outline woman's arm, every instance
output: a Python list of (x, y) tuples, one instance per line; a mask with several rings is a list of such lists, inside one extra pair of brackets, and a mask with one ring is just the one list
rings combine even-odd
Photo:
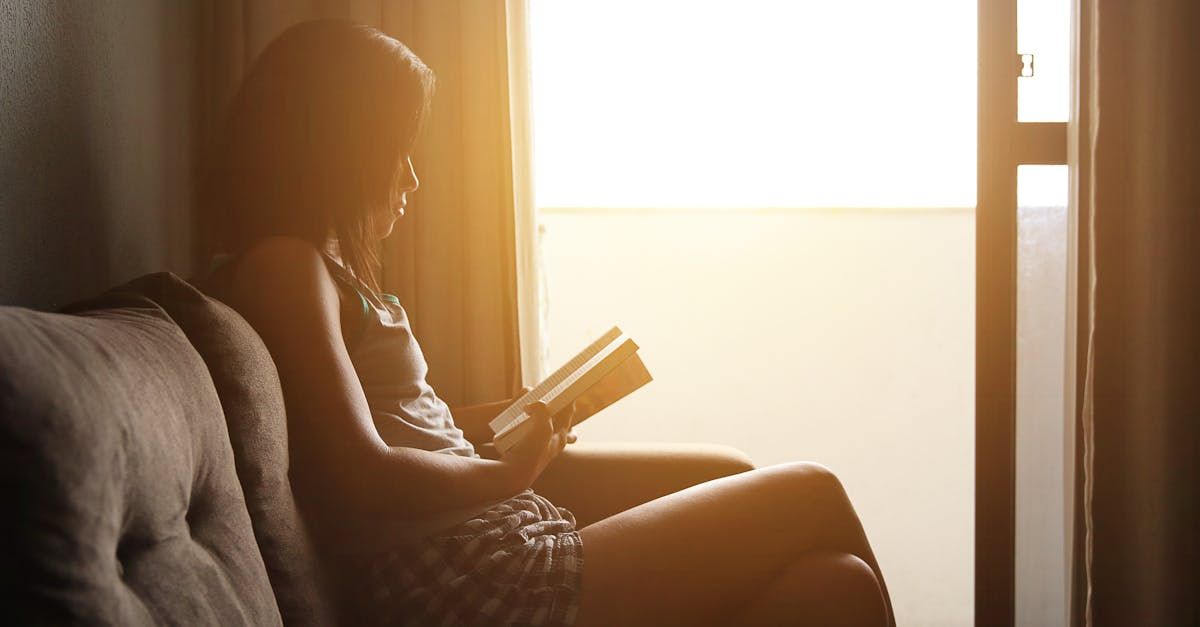
[(257, 244), (240, 262), (233, 279), (228, 301), (245, 317), (263, 339), (277, 367), (284, 394), (294, 454), (293, 467), (299, 480), (311, 482), (355, 510), (375, 513), (392, 509), (413, 517), (505, 498), (527, 488), (565, 442), (565, 430), (555, 430), (548, 419), (530, 438), (500, 461), (474, 459), (388, 445), (377, 434), (360, 382), (347, 353), (341, 331), (338, 293), (320, 254), (308, 243), (295, 238), (271, 237)]

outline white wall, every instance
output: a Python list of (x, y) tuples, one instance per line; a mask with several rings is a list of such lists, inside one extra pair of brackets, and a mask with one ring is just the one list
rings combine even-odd
[(974, 404), (974, 220), (973, 211), (882, 211), (871, 212), (811, 211), (740, 214), (736, 212), (581, 213), (543, 212), (545, 262), (548, 270), (550, 355), (553, 367), (615, 322), (638, 340), (655, 381), (579, 428), (581, 439), (721, 442), (743, 449), (761, 466), (791, 460), (815, 460), (834, 468), (856, 505), (886, 575), (900, 625), (970, 625), (973, 617)]

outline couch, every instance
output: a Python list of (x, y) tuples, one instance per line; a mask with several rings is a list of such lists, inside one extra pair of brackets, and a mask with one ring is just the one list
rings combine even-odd
[[(0, 481), (5, 503), (0, 522), (0, 587), (5, 597), (5, 619), (15, 624), (321, 625), (353, 622), (336, 593), (347, 577), (323, 560), (311, 539), (289, 483), (286, 414), (275, 367), (260, 339), (239, 315), (172, 274), (158, 273), (140, 278), (54, 313), (0, 306)], [(535, 488), (576, 513), (581, 525), (683, 487), (751, 468), (744, 455), (728, 447), (681, 445), (580, 445), (570, 445), (543, 476)]]

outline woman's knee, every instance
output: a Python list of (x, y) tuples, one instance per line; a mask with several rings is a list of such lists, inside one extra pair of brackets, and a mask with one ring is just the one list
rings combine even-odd
[(847, 591), (848, 596), (870, 605), (876, 605), (882, 611), (882, 592), (874, 572), (866, 562), (857, 556), (846, 553), (834, 553), (829, 556), (828, 561), (832, 573), (841, 588)]
[(775, 473), (790, 480), (832, 489), (841, 490), (840, 480), (832, 470), (820, 463), (810, 461), (787, 462), (763, 469)]
[(771, 467), (765, 470), (772, 472), (780, 490), (788, 496), (787, 500), (808, 516), (815, 512), (834, 511), (848, 505), (849, 501), (842, 484), (834, 472), (822, 464), (811, 462), (794, 462)]
[(825, 627), (881, 627), (887, 623), (887, 612), (877, 580), (868, 565), (860, 559), (848, 553), (831, 551), (810, 551), (798, 557), (766, 588), (756, 597), (750, 600), (735, 623), (749, 625), (771, 625), (788, 624), (819, 625)]
[(794, 582), (804, 590), (814, 618), (819, 618), (819, 624), (832, 625), (884, 625), (887, 620), (887, 612), (879, 583), (872, 569), (861, 559), (851, 554), (835, 552), (818, 552), (802, 557), (794, 563), (790, 571), (796, 578)]

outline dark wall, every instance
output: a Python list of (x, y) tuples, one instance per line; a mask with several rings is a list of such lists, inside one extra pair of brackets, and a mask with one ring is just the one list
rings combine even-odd
[(191, 206), (193, 186), (194, 5), (186, 0), (3, 0), (0, 4), (0, 304), (51, 308), (146, 272), (168, 269), (185, 275), (192, 270)]

